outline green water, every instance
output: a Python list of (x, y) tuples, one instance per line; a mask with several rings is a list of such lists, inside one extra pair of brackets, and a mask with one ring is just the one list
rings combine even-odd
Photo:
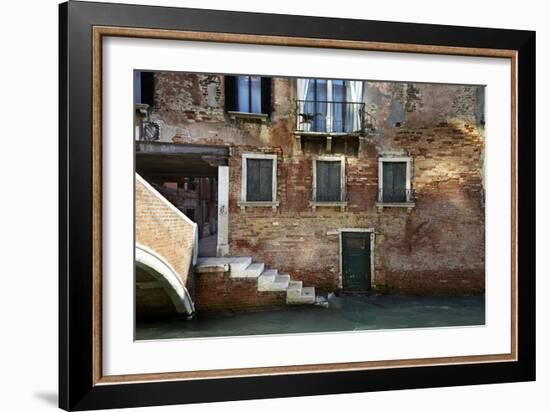
[(375, 295), (345, 295), (329, 300), (329, 307), (310, 306), (288, 307), (278, 310), (243, 313), (221, 313), (213, 316), (199, 317), (190, 321), (178, 319), (138, 323), (136, 327), (136, 339), (140, 340), (258, 335), (321, 332), (350, 331), (385, 329), (414, 328), (485, 325), (485, 297), (426, 297)]

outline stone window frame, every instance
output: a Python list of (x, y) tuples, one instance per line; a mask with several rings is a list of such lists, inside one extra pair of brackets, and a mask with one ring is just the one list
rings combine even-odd
[[(381, 155), (378, 159), (378, 189), (376, 205), (380, 211), (385, 207), (397, 207), (406, 208), (409, 210), (415, 207), (415, 203), (413, 198), (411, 189), (412, 187), (412, 170), (413, 157), (408, 156)], [(383, 190), (383, 164), (391, 162), (406, 162), (406, 180), (405, 184), (406, 194), (406, 202), (390, 202), (384, 201), (382, 196)]]
[[(271, 207), (274, 211), (279, 207), (279, 202), (277, 199), (277, 154), (251, 153), (242, 153), (241, 172), (241, 196), (238, 204), (243, 211), (247, 207)], [(247, 159), (255, 159), (272, 160), (272, 164), (273, 168), (272, 173), (272, 201), (247, 201)]]
[[(348, 204), (346, 197), (346, 186), (347, 182), (346, 169), (346, 155), (321, 155), (319, 156), (313, 156), (312, 161), (312, 200), (308, 203), (314, 212), (317, 207), (340, 207), (343, 212)], [(341, 166), (340, 171), (340, 201), (319, 201), (316, 199), (317, 191), (317, 161), (329, 161), (340, 162)]]

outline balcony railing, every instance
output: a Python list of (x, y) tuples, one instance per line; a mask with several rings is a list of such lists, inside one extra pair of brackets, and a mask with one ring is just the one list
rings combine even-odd
[(363, 131), (365, 127), (364, 120), (365, 116), (364, 111), (364, 103), (330, 101), (297, 100), (297, 123), (296, 130), (300, 132), (350, 133), (358, 133)]
[(380, 189), (379, 188), (377, 201), (381, 203), (407, 203), (415, 201), (415, 195), (413, 189), (395, 188), (384, 188)]

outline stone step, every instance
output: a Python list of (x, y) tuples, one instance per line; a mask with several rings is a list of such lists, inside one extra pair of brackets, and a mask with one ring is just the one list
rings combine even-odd
[(286, 291), (288, 288), (290, 280), (290, 275), (279, 275), (276, 270), (272, 269), (263, 272), (261, 276), (258, 279), (258, 291)]
[[(250, 265), (243, 271), (238, 273), (242, 274), (241, 278), (242, 277), (251, 278), (258, 278), (263, 272), (265, 267), (265, 263), (254, 263)], [(234, 276), (232, 275), (232, 277), (236, 277)]]
[(315, 293), (315, 288), (313, 287), (302, 287), (300, 296), (294, 296), (289, 299), (288, 292), (287, 295), (287, 304), (314, 304), (316, 300)]
[(269, 289), (270, 286), (274, 281), (278, 274), (278, 271), (275, 269), (267, 269), (269, 270), (264, 270), (260, 276), (258, 278), (258, 283), (257, 285), (258, 291), (268, 291), (272, 289)]
[(288, 288), (290, 281), (290, 275), (282, 274), (276, 276), (273, 282), (270, 286), (272, 291), (286, 291)]
[(265, 264), (260, 262), (252, 263), (252, 257), (200, 257), (197, 262), (196, 269), (197, 273), (222, 272), (229, 272), (230, 278), (246, 278), (257, 279), (257, 290), (267, 292), (286, 292), (286, 304), (316, 304), (316, 299), (314, 287), (303, 287), (303, 281), (292, 281), (289, 274), (279, 274), (276, 269), (266, 269)]
[(252, 263), (252, 258), (250, 257), (239, 257), (237, 258), (233, 258), (235, 259), (230, 262), (230, 267), (231, 277), (244, 277), (246, 276), (241, 276), (241, 272), (245, 271)]
[(303, 287), (302, 290), (302, 297), (307, 298), (312, 298), (312, 304), (315, 300), (315, 287), (311, 286), (309, 287)]
[(289, 286), (287, 290), (287, 303), (293, 299), (297, 297), (300, 297), (302, 293), (302, 281), (290, 281)]
[(219, 272), (238, 271), (246, 269), (252, 262), (252, 257), (199, 257), (196, 264), (196, 269), (197, 273)]

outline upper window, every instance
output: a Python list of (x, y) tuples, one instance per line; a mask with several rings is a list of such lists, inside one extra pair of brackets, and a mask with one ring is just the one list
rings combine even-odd
[(155, 85), (153, 72), (138, 71), (134, 71), (134, 96), (136, 104), (148, 104), (151, 108), (154, 104), (154, 91)]
[(388, 203), (407, 203), (412, 201), (411, 190), (411, 158), (395, 157), (397, 158), (379, 158), (379, 192), (378, 201)]
[(357, 132), (362, 129), (364, 112), (363, 93), (363, 82), (359, 81), (315, 79), (296, 79), (297, 90), (298, 130), (305, 132), (317, 132), (348, 133)]
[(242, 171), (242, 187), (241, 202), (267, 202), (271, 203), (276, 202), (276, 191), (277, 187), (276, 178), (276, 155), (266, 154), (251, 153), (247, 154), (243, 154)]
[(341, 202), (345, 201), (345, 160), (344, 156), (323, 156), (314, 160), (313, 174), (314, 180), (313, 200), (316, 202)]
[(225, 102), (226, 110), (232, 112), (236, 112), (258, 114), (270, 114), (271, 108), (271, 78), (265, 77), (245, 75), (246, 76), (225, 76)]
[(238, 103), (237, 108), (239, 112), (261, 113), (261, 78), (258, 76), (237, 76), (238, 98)]

